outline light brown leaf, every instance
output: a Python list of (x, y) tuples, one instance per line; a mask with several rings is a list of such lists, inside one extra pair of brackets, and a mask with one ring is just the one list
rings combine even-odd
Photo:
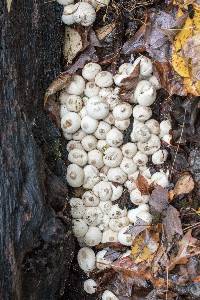
[(163, 223), (166, 235), (168, 242), (171, 242), (173, 238), (175, 235), (176, 234), (182, 235), (183, 234), (181, 221), (180, 219), (180, 215), (177, 209), (171, 205), (169, 205), (167, 209), (165, 218), (163, 219)]
[(108, 24), (102, 27), (97, 29), (96, 32), (96, 34), (99, 40), (102, 40), (106, 38), (106, 36), (107, 36), (114, 30), (116, 26), (115, 22)]
[(149, 204), (152, 209), (160, 213), (167, 208), (169, 204), (168, 199), (168, 191), (162, 187), (161, 186), (157, 186), (153, 191), (150, 197)]
[(173, 191), (174, 195), (177, 196), (183, 194), (187, 194), (191, 192), (194, 188), (194, 181), (191, 175), (188, 173), (189, 174), (184, 174), (180, 177), (176, 183), (175, 187)]
[(64, 47), (63, 51), (64, 57), (69, 65), (80, 51), (82, 50), (83, 46), (82, 38), (79, 32), (74, 28), (72, 28), (68, 26), (66, 26), (65, 33)]
[(149, 186), (148, 182), (145, 178), (144, 176), (140, 175), (139, 175), (136, 181), (137, 188), (138, 188), (143, 195), (149, 194)]

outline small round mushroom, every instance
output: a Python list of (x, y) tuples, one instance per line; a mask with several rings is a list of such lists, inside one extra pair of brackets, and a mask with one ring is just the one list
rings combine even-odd
[(106, 71), (102, 71), (100, 72), (96, 75), (95, 80), (96, 85), (100, 87), (100, 88), (104, 88), (112, 86), (113, 82), (113, 76), (110, 72)]
[(77, 95), (68, 95), (66, 102), (67, 109), (70, 111), (75, 112), (79, 112), (82, 108), (83, 105), (81, 97)]
[(136, 144), (130, 142), (128, 143), (123, 145), (122, 148), (122, 152), (125, 157), (130, 158), (130, 159), (134, 157), (137, 152), (137, 148)]
[(68, 142), (67, 145), (67, 151), (70, 152), (71, 150), (78, 149), (83, 150), (83, 147), (81, 143), (79, 142), (81, 141), (76, 141), (72, 140)]
[(128, 216), (127, 215), (127, 210), (126, 208), (122, 209), (121, 210), (118, 204), (114, 204), (116, 205), (113, 205), (109, 213), (109, 217), (112, 219), (118, 219), (124, 217)]
[(61, 120), (61, 127), (66, 133), (71, 134), (75, 133), (80, 127), (81, 123), (81, 120), (78, 114), (74, 112), (70, 112), (63, 116), (63, 118)]
[(90, 62), (91, 63), (87, 63), (83, 68), (82, 71), (82, 75), (84, 78), (85, 79), (89, 81), (94, 81), (95, 78), (97, 74), (101, 71), (101, 67), (100, 65), (96, 63)]
[(133, 68), (133, 64), (129, 63), (124, 63), (121, 65), (120, 66), (118, 70), (118, 72), (119, 74), (130, 75), (131, 71), (132, 73)]
[(100, 243), (102, 239), (102, 234), (101, 230), (97, 227), (91, 226), (88, 230), (86, 234), (85, 233), (84, 241), (86, 244), (87, 245), (91, 247), (98, 245)]
[(105, 99), (112, 95), (114, 93), (114, 89), (111, 87), (107, 87), (105, 88), (101, 88), (99, 94), (99, 96)]
[(73, 187), (78, 187), (82, 186), (82, 185), (84, 181), (84, 173), (82, 168), (75, 164), (70, 164), (67, 168), (67, 173), (66, 178), (69, 185)]
[(78, 263), (80, 268), (86, 273), (93, 271), (95, 268), (95, 261), (96, 263), (95, 255), (94, 251), (90, 248), (86, 247), (84, 247), (80, 249), (77, 256)]
[(97, 120), (99, 120), (103, 119), (108, 115), (109, 111), (109, 107), (107, 103), (103, 100), (102, 99), (102, 98), (98, 96), (95, 96), (88, 99), (86, 106), (86, 110), (89, 116)]
[(88, 279), (84, 281), (84, 291), (89, 294), (93, 294), (96, 293), (97, 287), (97, 283), (92, 279)]
[(172, 128), (170, 120), (165, 120), (161, 122), (160, 125), (160, 136), (163, 137), (168, 134), (169, 134), (169, 132), (171, 129)]
[(82, 200), (85, 206), (88, 207), (94, 207), (98, 206), (100, 201), (98, 197), (91, 191), (87, 191), (83, 194), (82, 199)]
[(130, 118), (130, 117), (132, 113), (132, 106), (128, 103), (124, 102), (126, 103), (122, 103), (114, 107), (113, 111), (113, 115), (116, 121), (117, 120), (124, 120)]
[(97, 139), (92, 135), (87, 135), (84, 137), (83, 138), (81, 142), (82, 146), (84, 149), (84, 150), (89, 152), (90, 151), (94, 150), (97, 146)]
[(130, 119), (125, 119), (127, 120), (116, 120), (114, 124), (116, 128), (120, 130), (120, 131), (124, 131), (129, 127), (130, 123)]
[(71, 198), (70, 201), (71, 210), (71, 214), (74, 219), (81, 219), (83, 216), (85, 212), (85, 208), (81, 199), (79, 198)]
[[(149, 206), (146, 204), (142, 204), (140, 205), (136, 208), (135, 209), (131, 209), (128, 211), (128, 215), (127, 216), (129, 219), (130, 223), (134, 223), (135, 224), (140, 215), (141, 212), (149, 212)], [(141, 219), (143, 220), (142, 217)]]
[(164, 172), (157, 172), (153, 174), (151, 178), (152, 182), (155, 186), (155, 184), (162, 186), (164, 188), (168, 187), (169, 184), (168, 177)]
[(97, 96), (99, 94), (100, 88), (93, 82), (88, 82), (86, 85), (84, 92), (85, 95), (90, 98), (90, 97)]
[(118, 241), (123, 245), (127, 246), (131, 246), (133, 242), (133, 238), (131, 234), (127, 233), (126, 232), (130, 229), (131, 225), (130, 225), (123, 227), (118, 233)]
[(110, 199), (112, 195), (112, 187), (110, 183), (110, 182), (101, 181), (95, 185), (93, 189), (94, 194), (98, 197), (99, 197), (101, 201), (106, 201), (110, 200)]
[(96, 258), (96, 266), (99, 270), (103, 270), (107, 269), (111, 267), (111, 262), (104, 257), (106, 255), (107, 251), (107, 250), (104, 249), (102, 250), (98, 252), (97, 251)]
[(102, 140), (106, 139), (106, 134), (111, 130), (111, 126), (107, 123), (104, 121), (100, 121), (98, 125), (97, 129), (94, 134), (97, 139)]
[(102, 294), (102, 300), (119, 300), (119, 298), (114, 295), (111, 291), (107, 290), (103, 292), (105, 293)]
[(102, 220), (103, 216), (101, 209), (98, 207), (87, 207), (85, 210), (85, 212), (83, 217), (84, 221), (88, 224), (86, 225), (92, 226), (96, 226), (100, 224)]
[(73, 79), (70, 83), (66, 89), (66, 92), (69, 94), (75, 95), (79, 95), (83, 94), (85, 87), (85, 81), (82, 76), (78, 75), (74, 75), (73, 78)]
[(151, 136), (149, 129), (145, 124), (141, 123), (137, 123), (134, 127), (133, 125), (133, 130), (132, 132), (135, 140), (139, 142), (145, 142), (149, 140)]
[(140, 59), (140, 75), (143, 77), (147, 77), (151, 76), (153, 71), (153, 67), (152, 63), (150, 59), (144, 56), (143, 55)]
[(127, 180), (124, 185), (127, 189), (128, 189), (129, 193), (135, 189), (137, 188), (135, 181), (129, 180)]
[(117, 242), (118, 242), (118, 236), (117, 232), (112, 231), (111, 229), (106, 229), (108, 230), (103, 231), (102, 239), (101, 243), (107, 243), (114, 242), (112, 243)]
[(151, 119), (146, 122), (145, 123), (145, 124), (149, 129), (152, 135), (153, 134), (158, 135), (160, 131), (160, 125), (158, 121), (154, 119)]
[(98, 140), (96, 148), (103, 153), (105, 152), (108, 147), (109, 149), (109, 146), (106, 140)]
[(157, 90), (161, 88), (161, 85), (159, 81), (155, 75), (152, 75), (148, 80), (155, 88)]
[(135, 182), (137, 179), (140, 173), (138, 170), (132, 174), (128, 175), (128, 179), (133, 182)]
[(91, 134), (95, 132), (98, 126), (98, 121), (95, 119), (89, 116), (85, 116), (81, 121), (81, 127), (84, 132), (88, 134)]
[(68, 159), (70, 162), (75, 164), (79, 166), (83, 166), (86, 165), (86, 164), (88, 160), (87, 154), (84, 150), (78, 149), (74, 149), (70, 151), (68, 155)]
[(80, 23), (83, 26), (89, 26), (93, 24), (96, 18), (96, 13), (94, 7), (90, 4), (86, 2), (79, 2), (75, 5), (74, 10), (75, 8), (74, 16), (74, 20), (76, 23)]
[(86, 135), (86, 133), (81, 129), (80, 129), (74, 133), (73, 136), (73, 140), (77, 141), (81, 141)]
[(108, 144), (112, 147), (118, 147), (122, 145), (123, 141), (123, 135), (118, 129), (114, 127), (114, 128), (111, 129), (106, 135), (106, 140)]
[(110, 147), (104, 151), (104, 155), (103, 160), (105, 165), (111, 168), (117, 167), (119, 166), (121, 162), (123, 157), (122, 152), (119, 148), (111, 147)]
[(137, 85), (134, 93), (134, 97), (135, 99), (140, 105), (149, 106), (153, 104), (156, 98), (156, 92), (155, 88), (149, 81), (145, 80), (141, 80)]
[(133, 117), (137, 120), (141, 122), (145, 122), (147, 120), (152, 116), (152, 112), (151, 108), (146, 106), (140, 105), (136, 105), (133, 109)]
[(114, 201), (118, 200), (121, 196), (123, 192), (123, 186), (115, 183), (114, 185), (113, 183), (111, 184), (112, 188), (112, 196), (110, 200), (113, 201)]
[(133, 158), (134, 163), (138, 166), (145, 166), (147, 164), (148, 160), (148, 156), (145, 154), (139, 151), (138, 151), (134, 157)]
[(167, 150), (163, 149), (161, 150), (159, 150), (155, 152), (152, 156), (152, 160), (153, 164), (158, 165), (162, 164), (166, 161), (168, 153)]
[(123, 183), (127, 180), (127, 176), (126, 173), (119, 167), (115, 167), (117, 168), (110, 168), (108, 171), (108, 175), (107, 173), (108, 180), (116, 183), (123, 184), (125, 184)]
[(138, 190), (140, 189), (135, 188), (137, 189), (132, 190), (130, 194), (130, 200), (133, 204), (138, 205), (147, 203), (149, 200), (149, 196), (147, 195), (142, 195), (140, 191)]
[(99, 207), (103, 213), (104, 214), (108, 215), (112, 207), (112, 202), (110, 201), (100, 201), (99, 206)]
[(161, 145), (159, 137), (155, 135), (151, 134), (150, 138), (149, 140), (145, 142), (139, 141), (137, 145), (138, 149), (143, 153), (147, 155), (151, 155), (157, 151), (158, 151)]
[(62, 22), (67, 25), (71, 25), (75, 23), (74, 16), (75, 9), (75, 5), (73, 4), (68, 4), (70, 5), (66, 5), (64, 8), (62, 16)]
[(70, 134), (65, 131), (63, 131), (63, 135), (65, 139), (69, 141), (70, 140), (72, 139), (72, 134)]
[(74, 0), (57, 0), (58, 3), (64, 6), (71, 4), (75, 3), (74, 2)]
[(121, 229), (129, 224), (129, 219), (127, 217), (124, 217), (116, 219), (111, 219), (109, 223), (109, 225), (110, 229), (116, 232), (120, 231)]
[(102, 168), (104, 164), (103, 160), (103, 156), (102, 152), (96, 149), (93, 150), (89, 152), (88, 153), (88, 162), (89, 164), (94, 166), (98, 169), (101, 169)]
[(94, 166), (90, 165), (86, 165), (84, 168), (84, 180), (83, 187), (86, 189), (92, 189), (95, 185), (96, 184), (100, 181), (100, 178), (98, 169)]
[(132, 159), (124, 157), (120, 165), (120, 167), (122, 170), (123, 171), (128, 175), (129, 175), (133, 173), (137, 170), (137, 166)]
[(137, 216), (137, 217), (141, 219), (149, 225), (152, 223), (153, 218), (151, 214), (147, 211), (140, 211)]
[(77, 220), (73, 220), (72, 223), (73, 224), (72, 229), (75, 236), (75, 237), (79, 238), (80, 237), (84, 237), (88, 230), (88, 226), (84, 220), (80, 219), (75, 219)]

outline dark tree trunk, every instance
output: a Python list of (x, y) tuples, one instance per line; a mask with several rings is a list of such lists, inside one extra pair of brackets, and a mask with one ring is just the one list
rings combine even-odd
[(28, 299), (58, 299), (63, 292), (68, 276), (71, 261), (73, 257), (74, 244), (70, 228), (70, 222), (58, 218), (54, 209), (61, 210), (65, 204), (67, 193), (67, 187), (62, 175), (65, 171), (58, 166), (64, 165), (60, 156), (57, 164), (51, 161), (55, 140), (57, 144), (60, 139), (60, 133), (53, 125), (43, 111), (43, 97), (45, 90), (49, 84), (60, 71), (60, 67), (63, 32), (60, 20), (61, 8), (55, 1), (47, 0), (13, 0), (10, 13), (8, 14), (6, 0), (0, 0), (0, 29), (1, 33), (0, 42), (1, 47), (0, 54), (0, 77), (1, 81), (0, 92), (1, 109), (0, 124), (1, 135), (0, 160), (1, 167), (0, 174), (0, 299), (4, 300), (11, 299), (17, 300)]

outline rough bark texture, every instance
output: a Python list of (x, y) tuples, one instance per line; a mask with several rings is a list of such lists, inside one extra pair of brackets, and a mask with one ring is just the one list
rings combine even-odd
[[(58, 166), (62, 165), (62, 158), (57, 153), (60, 137), (60, 133), (53, 125), (43, 111), (43, 97), (45, 90), (54, 77), (59, 73), (61, 56), (63, 29), (60, 22), (61, 8), (55, 1), (41, 0), (13, 0), (9, 14), (4, 0), (0, 2), (0, 38), (1, 42), (0, 57), (0, 73), (1, 85), (0, 90), (1, 112), (0, 123), (1, 133), (0, 162), (1, 167), (0, 172), (0, 299), (4, 300), (41, 299), (58, 299), (63, 294), (66, 282), (68, 278), (70, 265), (73, 258), (74, 244), (70, 229), (70, 222), (68, 218), (64, 221), (55, 214), (55, 210), (61, 211), (65, 204), (65, 199), (67, 195), (67, 189), (63, 178), (64, 170)], [(52, 153), (59, 156), (58, 163), (52, 160)]]

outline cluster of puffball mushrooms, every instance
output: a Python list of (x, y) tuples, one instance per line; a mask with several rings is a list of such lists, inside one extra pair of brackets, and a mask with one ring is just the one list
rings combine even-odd
[[(73, 220), (73, 232), (82, 248), (79, 250), (77, 259), (81, 269), (88, 274), (96, 268), (102, 270), (109, 268), (111, 263), (105, 256), (107, 250), (104, 249), (96, 253), (90, 248), (102, 243), (118, 242), (127, 247), (127, 251), (123, 256), (130, 255), (130, 247), (133, 243), (133, 238), (127, 231), (139, 218), (150, 225), (152, 220), (148, 205), (149, 195), (143, 195), (137, 187), (136, 180), (140, 174), (151, 184), (159, 185), (165, 188), (169, 185), (168, 174), (162, 170), (162, 164), (166, 161), (168, 153), (166, 149), (161, 149), (161, 140), (170, 145), (171, 135), (170, 136), (171, 124), (169, 120), (164, 120), (160, 123), (152, 117), (152, 111), (151, 106), (156, 98), (156, 90), (160, 88), (158, 80), (153, 74), (152, 62), (149, 58), (141, 56), (132, 63), (124, 63), (119, 67), (118, 72), (114, 75), (108, 71), (103, 71), (99, 64), (91, 62), (85, 65), (82, 71), (82, 75), (74, 75), (72, 82), (60, 93), (60, 108), (61, 126), (64, 136), (68, 141), (67, 147), (69, 164), (66, 177), (68, 184), (74, 188), (83, 187), (82, 198), (70, 198), (71, 213)], [(62, 19), (65, 24), (70, 25), (78, 23), (84, 26), (89, 26), (94, 22), (96, 15), (95, 9), (96, 5), (107, 5), (109, 1), (87, 1), (74, 4), (74, 0), (57, 0), (60, 4), (65, 5)], [(119, 92), (122, 81), (130, 75), (138, 64), (140, 64), (140, 79), (129, 102), (123, 102), (120, 98)], [(116, 202), (122, 195), (125, 189), (130, 192), (130, 201), (137, 207), (128, 210), (120, 208)], [(97, 284), (93, 279), (89, 279), (84, 282), (84, 290), (91, 295), (97, 291)], [(111, 292), (107, 290), (102, 295), (103, 300), (114, 300), (119, 299)], [(152, 175), (147, 162), (160, 166), (160, 170)], [(124, 134), (132, 124), (132, 130), (129, 142), (124, 143)]]

